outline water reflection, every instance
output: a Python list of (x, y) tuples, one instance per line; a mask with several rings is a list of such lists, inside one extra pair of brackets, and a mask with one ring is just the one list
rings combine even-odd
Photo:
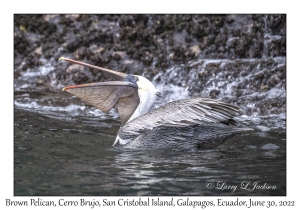
[[(253, 151), (252, 157), (242, 155), (251, 151), (244, 149), (243, 153), (233, 150), (229, 152), (223, 149), (192, 152), (182, 152), (148, 151), (147, 152), (125, 151), (115, 156), (114, 164), (120, 171), (118, 175), (123, 181), (119, 188), (131, 188), (133, 195), (137, 193), (151, 195), (184, 195), (229, 194), (232, 192), (224, 191), (217, 191), (209, 192), (205, 184), (210, 181), (215, 183), (225, 181), (232, 184), (240, 185), (242, 181), (247, 181), (252, 183), (260, 181), (266, 180), (274, 184), (278, 183), (273, 178), (273, 174), (278, 168), (277, 162), (272, 162), (272, 166), (270, 166), (268, 158), (277, 156), (276, 153), (269, 152)], [(239, 194), (257, 195), (260, 192), (245, 192), (238, 190), (234, 193)], [(263, 193), (278, 193), (280, 190), (276, 192), (272, 191)], [(283, 157), (279, 164), (285, 162)], [(280, 168), (284, 169), (285, 165), (281, 165)], [(285, 176), (283, 172), (280, 176)], [(241, 142), (241, 139), (236, 140)]]

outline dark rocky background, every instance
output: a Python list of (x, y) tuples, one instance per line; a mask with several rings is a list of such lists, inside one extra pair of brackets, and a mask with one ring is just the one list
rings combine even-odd
[[(125, 15), (121, 14), (105, 15), (93, 15), (89, 14), (81, 15), (74, 14), (70, 15), (64, 14), (38, 15), (14, 14), (14, 77), (15, 89), (30, 91), (41, 91), (46, 90), (57, 91), (66, 85), (85, 83), (107, 80), (107, 76), (98, 71), (63, 62), (57, 63), (60, 57), (68, 57), (111, 69), (128, 73), (142, 75), (157, 82), (165, 81), (179, 86), (188, 87), (192, 96), (208, 97), (222, 99), (239, 105), (238, 101), (232, 99), (255, 93), (262, 93), (270, 90), (274, 87), (286, 90), (286, 65), (279, 65), (275, 58), (286, 56), (286, 15), (277, 14), (241, 15), (229, 15), (171, 14), (165, 15), (145, 14), (141, 15), (137, 14)], [(252, 74), (249, 78), (232, 87), (232, 97), (228, 98), (220, 93), (221, 87), (203, 92), (210, 79), (221, 72), (224, 72), (224, 78), (233, 80)], [(284, 97), (279, 100), (267, 102), (257, 102), (258, 112), (262, 114), (275, 107), (272, 113), (278, 113), (285, 112), (286, 103)], [(228, 61), (206, 65), (204, 70), (196, 66), (187, 64), (200, 59), (222, 59)], [(25, 73), (41, 71), (41, 67), (46, 68), (45, 73), (37, 74), (25, 78), (21, 76)], [(175, 66), (175, 68), (163, 78), (156, 76)], [(249, 103), (249, 99), (239, 99), (245, 104)], [(264, 70), (257, 73), (257, 65)]]

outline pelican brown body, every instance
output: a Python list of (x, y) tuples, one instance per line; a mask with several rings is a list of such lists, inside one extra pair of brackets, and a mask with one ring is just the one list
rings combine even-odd
[(244, 112), (237, 107), (220, 101), (206, 98), (184, 99), (171, 102), (152, 110), (151, 108), (155, 101), (158, 92), (152, 83), (144, 77), (136, 75), (126, 74), (95, 66), (81, 62), (66, 58), (60, 58), (62, 60), (97, 69), (117, 77), (122, 81), (115, 81), (85, 84), (66, 87), (62, 90), (67, 91), (93, 106), (106, 113), (114, 107), (118, 110), (121, 120), (121, 126), (118, 132), (114, 145), (122, 148), (139, 149), (169, 149), (174, 150), (207, 149), (212, 148), (220, 144), (239, 133), (252, 130), (251, 128), (242, 128), (236, 127), (237, 123), (233, 118), (242, 114)]

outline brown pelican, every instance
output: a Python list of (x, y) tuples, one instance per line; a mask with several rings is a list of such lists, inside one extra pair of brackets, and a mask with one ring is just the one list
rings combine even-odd
[(63, 60), (77, 64), (100, 70), (117, 77), (120, 81), (115, 81), (84, 84), (65, 87), (62, 91), (67, 91), (93, 106), (106, 113), (113, 108), (116, 108), (120, 116), (121, 122), (121, 126), (119, 130), (113, 146), (118, 146), (123, 148), (138, 149), (169, 149), (176, 150), (207, 149), (212, 148), (241, 132), (254, 130), (250, 128), (242, 128), (236, 127), (237, 123), (233, 118), (242, 114), (242, 110), (235, 106), (216, 100), (205, 98), (184, 99), (171, 102), (152, 110), (151, 109), (159, 93), (155, 87), (149, 80), (142, 76), (127, 74), (95, 66), (63, 57), (58, 60)]

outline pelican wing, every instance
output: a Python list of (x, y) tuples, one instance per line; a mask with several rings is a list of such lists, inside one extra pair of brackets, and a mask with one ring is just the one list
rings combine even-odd
[(235, 125), (236, 123), (232, 118), (240, 115), (244, 112), (237, 107), (215, 100), (204, 98), (197, 98), (195, 99), (186, 99), (170, 102), (163, 106), (157, 108), (145, 114), (138, 117), (124, 125), (121, 129), (125, 133), (136, 135), (152, 129), (159, 126), (172, 127), (182, 127), (199, 124), (205, 124), (221, 122), (222, 123)]
[(140, 103), (138, 95), (138, 90), (136, 85), (132, 83), (123, 81), (112, 81), (110, 82), (105, 82), (85, 84), (65, 87), (63, 90), (68, 92), (76, 96), (90, 105), (94, 106), (104, 112), (110, 111), (113, 107), (117, 108), (120, 115), (121, 121), (121, 125), (124, 125), (133, 113), (139, 104)]

